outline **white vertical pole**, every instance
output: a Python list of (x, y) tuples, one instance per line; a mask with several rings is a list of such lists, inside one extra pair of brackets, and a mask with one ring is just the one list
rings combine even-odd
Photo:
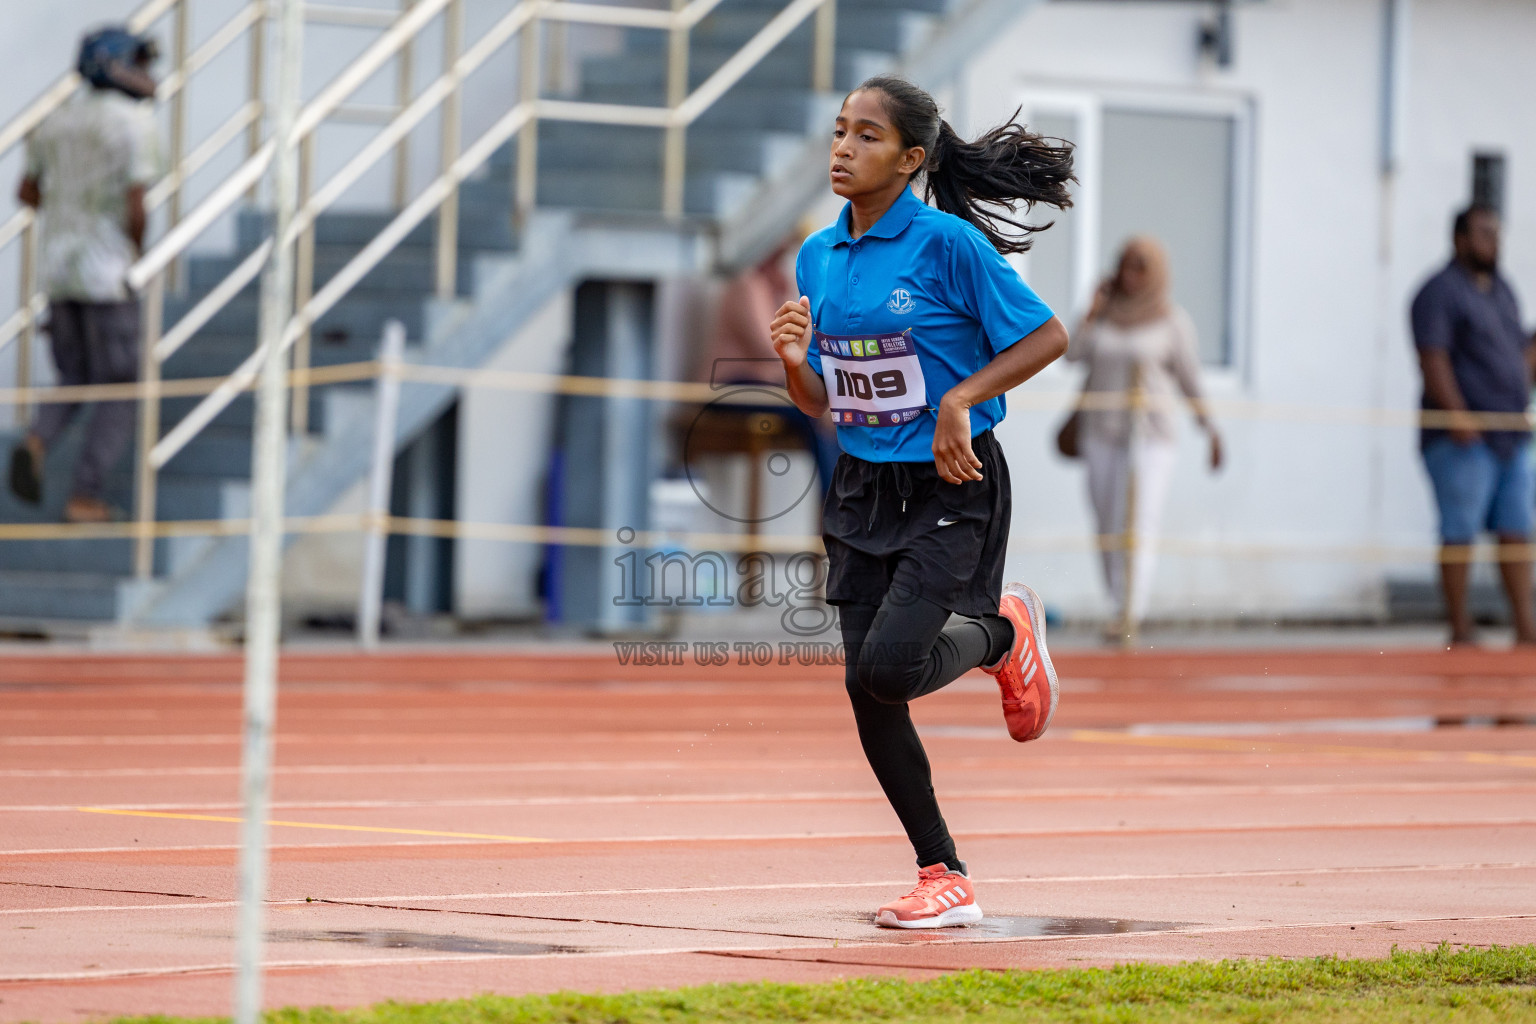
[[(674, 123), (665, 128), (663, 160), (663, 212), (668, 218), (675, 219), (682, 216), (685, 199), (686, 181), (686, 124)], [(686, 0), (672, 0), (674, 22), (669, 34), (669, 44), (667, 64), (667, 103), (669, 110), (675, 113), (687, 97), (689, 76), (690, 28), (675, 17), (685, 5)]]
[[(396, 109), (402, 110), (411, 104), (414, 92), (414, 38), (408, 38), (398, 51), (396, 69)], [(410, 169), (410, 138), (407, 134), (395, 145), (392, 190), (394, 210), (403, 209), (408, 201)], [(401, 0), (400, 9), (402, 18), (414, 5), (416, 0)]]
[(1125, 472), (1124, 520), (1121, 538), (1123, 601), (1119, 626), (1121, 647), (1134, 648), (1138, 626), (1134, 601), (1138, 575), (1135, 565), (1141, 541), (1137, 528), (1137, 517), (1139, 513), (1138, 476), (1137, 462), (1143, 437), (1143, 413), (1145, 398), (1139, 364), (1132, 364), (1128, 393), (1127, 414), (1129, 418), (1129, 433)]
[(1406, 97), (1409, 73), (1411, 0), (1385, 0), (1382, 63), (1380, 149), (1380, 173), (1390, 175), (1397, 170), (1402, 155), (1406, 128)]
[[(1411, 0), (1383, 0), (1380, 135), (1378, 207), (1378, 256), (1375, 303), (1377, 311), (1374, 358), (1378, 372), (1371, 375), (1371, 402), (1377, 407), (1391, 400), (1388, 383), (1390, 367), (1401, 343), (1395, 329), (1402, 315), (1394, 289), (1395, 266), (1394, 261), (1396, 192), (1404, 149), (1411, 54)], [(1392, 440), (1386, 431), (1371, 431), (1367, 498), (1373, 535), (1380, 536), (1386, 528), (1386, 474)]]
[(286, 428), (286, 361), (281, 352), (281, 340), (292, 314), (294, 251), (287, 239), (297, 195), (297, 154), (293, 129), (299, 104), (302, 63), (303, 0), (274, 0), (271, 8), (276, 17), (279, 72), (275, 77), (273, 131), (276, 153), (271, 169), (276, 243), (262, 279), (258, 331), (260, 347), (265, 351), (256, 399), (253, 463), (253, 496), (245, 640), (246, 648), (242, 766), (243, 821), (239, 874), (235, 1024), (257, 1024), (262, 1015), (262, 955), (267, 866), (267, 839), (280, 615), (279, 581), (283, 528)]
[[(525, 224), (536, 206), (538, 171), (538, 117), (530, 117), (517, 135), (518, 149), (515, 184), (516, 216), (520, 225)], [(520, 82), (518, 95), (519, 102), (536, 106), (540, 93), (540, 34), (542, 21), (536, 16), (521, 28), (519, 67)]]
[(837, 9), (836, 0), (824, 0), (815, 15), (813, 45), (812, 88), (819, 93), (831, 92), (835, 86), (836, 50), (836, 21)]
[(400, 388), (399, 368), (402, 360), (406, 333), (402, 322), (392, 319), (385, 324), (379, 357), (380, 373), (377, 381), (374, 444), (371, 467), (363, 568), (357, 612), (358, 643), (365, 649), (374, 649), (378, 646), (387, 535), (385, 524), (388, 512)]
[[(441, 105), (440, 172), (447, 174), (459, 157), (461, 145), (461, 80), (453, 71), (460, 56), (463, 34), (463, 0), (451, 0), (443, 15), (443, 71), (453, 76), (453, 86)], [(452, 300), (457, 293), (457, 277), (459, 202), (459, 187), (454, 183), (439, 209), (436, 248), (436, 291), (439, 299)]]
[(14, 406), (16, 425), (24, 429), (30, 426), (32, 415), (29, 391), (32, 383), (31, 363), (33, 342), (36, 331), (36, 317), (32, 306), (35, 290), (38, 255), (38, 217), (35, 210), (20, 235), (20, 276), (18, 309), (23, 311), (22, 325), (17, 338), (16, 361), (16, 384), (20, 392), (19, 399)]
[(135, 508), (136, 531), (134, 561), (136, 579), (147, 580), (152, 577), (154, 569), (157, 471), (150, 454), (160, 435), (160, 395), (161, 365), (155, 354), (155, 347), (161, 337), (166, 273), (155, 274), (144, 294), (141, 310), (140, 381), (145, 390), (139, 399), (136, 453)]
[[(650, 480), (648, 455), (650, 403), (641, 398), (609, 397), (603, 415), (603, 466), (602, 525), (606, 536), (612, 537), (623, 528), (646, 530), (646, 490)], [(605, 373), (617, 379), (649, 379), (649, 310), (643, 285), (624, 282), (610, 282), (605, 285)], [(643, 624), (644, 608), (622, 606), (606, 599), (599, 603), (598, 629), (617, 634)], [(599, 566), (613, 566), (626, 550), (625, 545), (604, 545)]]
[[(183, 164), (186, 146), (186, 106), (190, 82), (187, 65), (190, 29), (189, 0), (178, 0), (174, 7), (172, 47), (175, 70), (181, 84), (171, 100), (169, 163), (175, 184), (167, 204), (167, 230), (176, 226), (181, 220), (183, 193), (186, 173)], [(165, 274), (173, 288), (180, 294), (186, 280), (179, 274), (177, 261), (173, 261), (165, 268)]]

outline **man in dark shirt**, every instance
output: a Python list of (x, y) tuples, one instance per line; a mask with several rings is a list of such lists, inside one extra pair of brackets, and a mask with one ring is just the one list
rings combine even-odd
[(1498, 272), (1500, 220), (1493, 208), (1475, 205), (1457, 215), (1453, 229), (1454, 259), (1423, 286), (1412, 303), (1412, 328), (1424, 381), (1422, 408), (1439, 412), (1421, 432), (1421, 448), (1438, 504), (1442, 547), (1441, 580), (1451, 625), (1451, 644), (1473, 643), (1475, 636), (1467, 605), (1471, 545), (1485, 529), (1499, 541), (1501, 578), (1513, 612), (1517, 643), (1536, 643), (1531, 564), (1528, 552), (1536, 500), (1536, 480), (1529, 461), (1530, 429), (1522, 417), (1530, 400), (1536, 341), (1524, 333), (1514, 292)]

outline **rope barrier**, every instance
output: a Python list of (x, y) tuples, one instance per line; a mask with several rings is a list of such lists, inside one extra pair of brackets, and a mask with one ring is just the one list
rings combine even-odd
[[(678, 534), (666, 531), (636, 531), (629, 541), (620, 541), (611, 529), (497, 523), (387, 516), (377, 517), (364, 513), (343, 513), (304, 517), (285, 518), (284, 532), (292, 534), (363, 532), (379, 528), (389, 534), (571, 546), (649, 549), (676, 547), (681, 541), (698, 550), (785, 553), (822, 550), (821, 538), (809, 536), (758, 536), (755, 540), (739, 534), (713, 533)], [(248, 532), (250, 521), (244, 518), (208, 520), (163, 520), (141, 526), (137, 522), (0, 524), (0, 541), (136, 539), (147, 534), (155, 539), (207, 536), (240, 536)]]
[[(653, 530), (636, 532), (623, 541), (611, 529), (499, 523), (341, 513), (284, 519), (284, 533), (295, 535), (362, 533), (377, 529), (387, 534), (576, 547), (600, 547), (683, 553), (692, 558), (707, 552), (788, 554), (824, 552), (821, 537), (806, 535), (757, 535)], [(1177, 557), (1270, 560), (1352, 561), (1373, 563), (1438, 562), (1456, 563), (1528, 561), (1536, 557), (1536, 544), (1482, 545), (1446, 549), (1424, 544), (1335, 545), (1315, 543), (1253, 543), (1164, 536), (1156, 541), (1161, 553)], [(0, 524), (0, 542), (120, 539), (243, 536), (249, 531), (249, 519), (159, 520), (141, 528), (136, 522)], [(1009, 544), (1009, 553), (1124, 551), (1129, 545), (1124, 534), (1013, 538)]]
[[(405, 382), (473, 389), (706, 404), (761, 404), (761, 390), (783, 390), (767, 383), (720, 386), (703, 383), (554, 374), (403, 363), (397, 374)], [(1526, 431), (1536, 425), (1532, 411), (1509, 413), (1312, 405), (1239, 399), (1204, 398), (1206, 409), (1229, 418), (1365, 426), (1451, 428), (1465, 426), (1488, 430)], [(209, 394), (228, 379), (221, 376), (130, 383), (0, 388), (0, 405), (26, 403), (66, 403), (199, 396)], [(1076, 408), (1088, 411), (1120, 411), (1132, 408), (1130, 392), (1024, 391), (1011, 392), (1007, 399), (1014, 409), (1061, 412)], [(377, 360), (290, 370), (287, 376), (289, 388), (364, 382), (378, 378), (384, 370)], [(1137, 408), (1175, 412), (1183, 400), (1149, 395), (1142, 397)]]
[[(228, 378), (223, 376), (163, 380), (155, 383), (135, 382), (20, 388), (0, 388), (0, 406), (24, 401), (30, 404), (99, 402), (135, 400), (157, 396), (161, 398), (203, 396), (223, 385)], [(379, 375), (380, 365), (374, 360), (322, 367), (291, 370), (287, 376), (290, 388), (300, 384), (318, 385), (352, 383), (374, 379)], [(254, 382), (239, 390), (252, 391), (255, 386)]]
[[(466, 540), (669, 551), (790, 554), (823, 551), (821, 537), (656, 531), (638, 531), (622, 542), (610, 529), (458, 521), (348, 513), (288, 518), (283, 531), (293, 535), (378, 532)], [(601, 398), (620, 398), (696, 404), (760, 404), (769, 384), (740, 384), (723, 387), (704, 383), (616, 378), (412, 364), (385, 365), (375, 359), (288, 371), (289, 388), (367, 382), (390, 372), (402, 382), (444, 387)], [(1155, 541), (1162, 552), (1173, 557), (1260, 560), (1445, 563), (1525, 561), (1536, 557), (1536, 545), (1483, 545), (1447, 549), (1423, 544), (1253, 543), (1163, 536)], [(1481, 429), (1528, 430), (1533, 425), (1530, 413), (1475, 413), (1393, 408), (1335, 407), (1241, 400), (1205, 399), (1206, 409), (1234, 418), (1395, 427), (1450, 427), (1471, 425)], [(251, 525), (246, 518), (141, 522), (0, 524), (0, 542), (106, 539), (136, 540), (246, 535)], [(163, 381), (0, 389), (0, 405), (17, 402), (81, 402), (200, 396), (226, 384), (226, 376)], [(1128, 392), (1022, 391), (1008, 396), (1014, 408), (1060, 413), (1072, 409), (1112, 411), (1178, 407), (1182, 400)], [(1136, 541), (1119, 534), (1014, 538), (1009, 552), (1128, 551)]]

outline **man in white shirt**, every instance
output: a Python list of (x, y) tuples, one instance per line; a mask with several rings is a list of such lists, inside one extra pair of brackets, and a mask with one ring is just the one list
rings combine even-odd
[[(155, 57), (154, 42), (116, 27), (95, 32), (82, 42), (78, 68), (89, 86), (44, 120), (28, 140), (25, 173), (17, 198), (41, 213), (40, 276), (50, 301), (48, 330), (60, 385), (133, 382), (138, 377), (140, 330), (138, 302), (125, 283), (126, 272), (141, 252), (146, 222), (145, 190), (160, 173), (160, 151), (152, 101), (155, 84), (148, 70)], [(64, 516), (70, 522), (101, 522), (114, 514), (102, 497), (104, 479), (132, 441), (134, 414), (132, 402), (95, 402)], [(44, 403), (25, 441), (12, 452), (10, 486), (23, 501), (42, 502), (43, 457), (82, 407), (81, 403)]]

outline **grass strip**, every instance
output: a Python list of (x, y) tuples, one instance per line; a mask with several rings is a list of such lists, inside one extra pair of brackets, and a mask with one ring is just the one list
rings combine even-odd
[[(1239, 960), (1164, 965), (1132, 964), (1103, 969), (965, 971), (917, 982), (888, 978), (857, 978), (820, 984), (730, 984), (607, 995), (568, 993), (515, 997), (490, 995), (418, 1004), (387, 1002), (356, 1009), (285, 1009), (268, 1015), (269, 1024), (734, 1024), (738, 1022), (901, 1022), (909, 1024), (1020, 1022), (1244, 1022), (1395, 1024), (1399, 1022), (1536, 1022), (1536, 946), (1479, 948), (1443, 946), (1423, 953), (1395, 951), (1387, 958), (1364, 960), (1334, 958)], [(193, 1024), (187, 1018), (139, 1017), (130, 1024)]]

